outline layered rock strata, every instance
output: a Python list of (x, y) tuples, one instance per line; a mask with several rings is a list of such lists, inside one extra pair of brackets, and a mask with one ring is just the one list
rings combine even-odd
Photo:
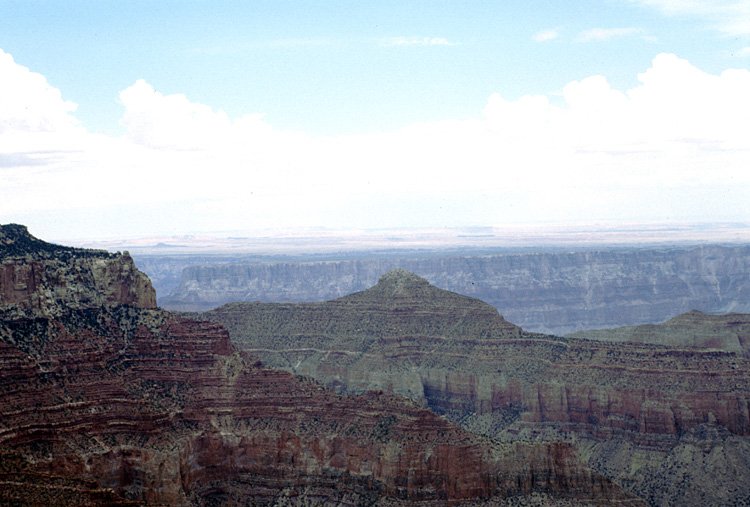
[[(653, 478), (637, 474), (647, 462), (671, 451), (683, 435), (705, 425), (722, 427), (740, 438), (750, 435), (750, 362), (729, 352), (639, 344), (624, 345), (597, 341), (561, 338), (526, 332), (506, 321), (493, 307), (480, 301), (438, 289), (420, 277), (404, 271), (394, 271), (383, 276), (373, 288), (328, 302), (292, 304), (233, 303), (198, 316), (224, 324), (236, 345), (260, 357), (267, 364), (318, 379), (332, 388), (353, 394), (375, 388), (409, 397), (478, 431), (507, 440), (546, 438), (586, 439), (592, 447), (586, 458), (616, 479), (630, 484), (634, 490)], [(633, 452), (630, 458), (607, 456), (605, 443), (613, 440), (629, 445)], [(646, 453), (650, 458), (638, 461), (637, 452)], [(718, 483), (706, 481), (698, 487), (712, 487)], [(750, 473), (750, 464), (744, 464), (743, 472)]]
[(498, 309), (509, 320), (527, 330), (562, 335), (581, 330), (662, 322), (676, 315), (695, 309), (710, 313), (750, 312), (750, 246), (727, 246), (710, 245), (694, 247), (555, 252), (508, 253), (480, 255), (433, 255), (420, 258), (383, 257), (357, 260), (334, 260), (327, 262), (230, 263), (197, 265), (185, 269), (179, 286), (169, 294), (159, 294), (161, 305), (170, 310), (203, 311), (231, 302), (318, 302), (336, 298), (372, 287), (383, 273), (396, 268), (406, 269), (428, 279), (437, 287), (481, 299)]
[[(82, 258), (99, 254), (71, 252), (66, 273), (63, 261), (50, 256), (55, 277), (44, 276), (28, 293), (30, 299), (41, 290), (58, 294), (76, 288), (71, 307), (58, 297), (43, 299), (51, 304), (40, 308), (6, 300), (0, 332), (0, 504), (25, 505), (451, 505), (523, 505), (526, 495), (556, 504), (637, 505), (641, 503), (611, 481), (580, 464), (575, 447), (567, 443), (500, 443), (476, 436), (408, 400), (377, 391), (351, 397), (334, 393), (317, 382), (267, 367), (245, 352), (235, 352), (227, 332), (217, 324), (178, 318), (162, 310), (106, 301), (110, 294), (132, 294), (127, 284), (118, 291), (112, 281), (104, 295), (97, 277), (81, 273)], [(33, 251), (3, 257), (3, 263), (19, 265), (39, 259)], [(65, 280), (58, 288), (51, 280)]]

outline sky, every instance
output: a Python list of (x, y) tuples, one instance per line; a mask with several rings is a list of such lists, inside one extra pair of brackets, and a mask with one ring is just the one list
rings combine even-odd
[(57, 241), (315, 228), (342, 229), (439, 228), (589, 223), (750, 223), (750, 0), (440, 1), (200, 1), (0, 0), (0, 223), (24, 223), (36, 236)]

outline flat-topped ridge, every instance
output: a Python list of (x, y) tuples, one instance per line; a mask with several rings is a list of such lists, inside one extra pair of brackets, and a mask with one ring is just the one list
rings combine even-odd
[(69, 256), (100, 258), (112, 258), (118, 255), (102, 250), (84, 249), (59, 245), (41, 240), (30, 234), (26, 226), (18, 224), (0, 224), (0, 261), (10, 258), (28, 256), (38, 259), (48, 259), (58, 257), (71, 257)]
[(568, 336), (575, 338), (586, 338), (604, 341), (646, 343), (677, 347), (692, 347), (706, 349), (719, 349), (750, 357), (750, 314), (734, 313), (719, 315), (710, 314), (693, 310), (659, 324), (648, 324), (637, 326), (581, 331)]

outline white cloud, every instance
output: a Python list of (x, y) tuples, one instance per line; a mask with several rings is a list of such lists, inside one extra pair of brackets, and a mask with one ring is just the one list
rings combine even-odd
[(630, 0), (630, 2), (657, 9), (666, 15), (673, 16), (684, 15), (702, 18), (710, 23), (718, 30), (730, 36), (750, 35), (750, 1), (746, 0)]
[(608, 29), (598, 28), (583, 31), (578, 35), (577, 40), (581, 42), (602, 41), (610, 40), (610, 39), (635, 35), (645, 32), (641, 29), (633, 27), (628, 27), (626, 28), (612, 28)]
[(0, 133), (9, 130), (31, 132), (50, 132), (70, 129), (76, 127), (78, 123), (72, 114), (78, 106), (71, 102), (63, 100), (60, 91), (51, 86), (43, 76), (15, 63), (13, 57), (0, 49), (0, 118)]
[(155, 148), (183, 150), (201, 150), (221, 148), (231, 144), (242, 144), (248, 146), (273, 143), (281, 134), (276, 132), (264, 121), (262, 114), (248, 114), (231, 121), (227, 114), (222, 110), (215, 111), (208, 105), (190, 102), (186, 96), (181, 94), (163, 95), (142, 79), (137, 82), (120, 93), (120, 102), (125, 108), (125, 112), (120, 122), (127, 130), (128, 137), (135, 143)]
[[(494, 93), (477, 119), (422, 123), (379, 134), (320, 138), (276, 129), (256, 113), (235, 118), (181, 95), (164, 95), (141, 79), (122, 92), (124, 137), (89, 134), (76, 124), (73, 106), (43, 79), (5, 58), (2, 108), (0, 142), (0, 216), (70, 217), (78, 209), (102, 218), (103, 227), (129, 227), (131, 232), (150, 233), (158, 226), (187, 233), (194, 227), (225, 229), (327, 225), (368, 227), (484, 223), (489, 225), (515, 221), (594, 219), (656, 219), (668, 214), (711, 220), (719, 212), (700, 201), (680, 199), (679, 195), (703, 196), (708, 203), (725, 202), (723, 215), (746, 216), (750, 211), (750, 141), (746, 128), (750, 112), (750, 71), (729, 69), (718, 75), (707, 74), (674, 55), (661, 53), (639, 77), (639, 86), (629, 90), (615, 90), (603, 76), (591, 76), (567, 84), (562, 91), (563, 104), (557, 105), (544, 95), (527, 95), (513, 101)], [(732, 199), (718, 199), (715, 192), (731, 190)], [(16, 100), (26, 101), (35, 108), (13, 108)], [(152, 215), (138, 210), (160, 209)]]
[(541, 31), (537, 33), (533, 36), (533, 40), (537, 42), (544, 42), (555, 39), (559, 36), (559, 29), (558, 28), (554, 29)]
[(60, 91), (49, 84), (45, 77), (16, 63), (11, 55), (0, 50), (0, 136), (0, 217), (5, 213), (37, 208), (55, 200), (54, 185), (60, 183), (70, 163), (80, 161), (85, 155), (87, 141), (90, 137), (74, 116), (77, 105), (63, 99)]
[(381, 45), (388, 46), (409, 46), (413, 45), (426, 46), (454, 46), (459, 44), (448, 40), (449, 39), (438, 37), (394, 37), (381, 40)]
[(158, 148), (199, 149), (214, 145), (229, 125), (229, 119), (223, 111), (214, 112), (209, 106), (192, 103), (183, 95), (174, 95), (164, 96), (143, 80), (139, 80), (134, 84), (120, 93), (120, 100), (125, 108), (125, 113), (120, 122), (127, 129), (129, 137), (136, 143)]

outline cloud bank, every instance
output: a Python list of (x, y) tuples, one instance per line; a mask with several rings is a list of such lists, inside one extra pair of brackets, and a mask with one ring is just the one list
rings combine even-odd
[[(604, 76), (590, 76), (568, 83), (562, 90), (562, 105), (541, 94), (509, 99), (495, 92), (473, 119), (414, 124), (389, 133), (318, 138), (274, 128), (258, 113), (235, 118), (182, 95), (164, 95), (142, 79), (121, 91), (123, 137), (90, 134), (76, 122), (74, 105), (42, 77), (15, 63), (10, 55), (0, 52), (0, 87), (0, 214), (4, 222), (37, 220), (60, 227), (62, 222), (93, 236), (286, 227), (389, 227), (485, 225), (574, 220), (743, 220), (750, 215), (750, 139), (747, 135), (747, 120), (750, 116), (750, 71), (729, 69), (718, 75), (708, 74), (672, 54), (659, 54), (638, 78), (639, 85), (629, 90), (614, 90)], [(75, 222), (86, 215), (86, 228)]]

